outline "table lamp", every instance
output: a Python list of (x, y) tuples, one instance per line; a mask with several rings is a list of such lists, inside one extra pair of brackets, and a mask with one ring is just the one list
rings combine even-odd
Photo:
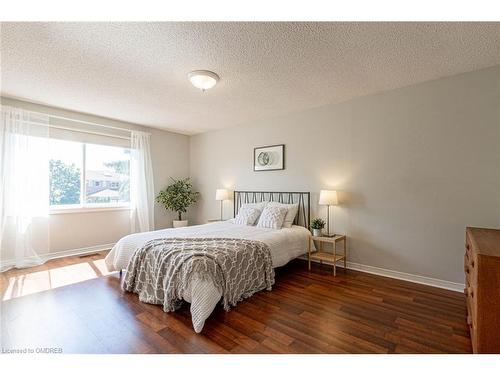
[(218, 201), (220, 201), (220, 219), (222, 222), (223, 218), (223, 201), (229, 199), (229, 193), (227, 189), (216, 189), (216, 195), (215, 199)]
[(320, 193), (319, 201), (319, 205), (327, 205), (327, 237), (333, 236), (331, 235), (330, 234), (329, 226), (330, 220), (330, 206), (333, 205), (337, 205), (338, 201), (337, 192), (333, 190), (321, 190)]

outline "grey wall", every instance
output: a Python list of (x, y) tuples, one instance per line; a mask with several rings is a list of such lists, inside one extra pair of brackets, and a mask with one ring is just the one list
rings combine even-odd
[[(2, 98), (3, 104), (20, 106), (27, 109), (131, 129), (142, 129), (152, 133), (152, 153), (156, 193), (167, 184), (170, 176), (178, 178), (191, 175), (196, 186), (202, 194), (200, 202), (189, 211), (188, 218), (193, 222), (202, 223), (219, 215), (219, 203), (214, 200), (215, 189), (219, 187), (262, 190), (303, 190), (312, 192), (313, 216), (326, 217), (326, 209), (316, 205), (320, 189), (330, 188), (339, 190), (340, 205), (332, 208), (331, 226), (334, 232), (346, 232), (350, 239), (351, 261), (363, 264), (462, 283), (462, 262), (464, 231), (466, 225), (500, 227), (500, 66), (328, 106), (219, 131), (189, 137), (164, 131), (10, 99)], [(112, 243), (130, 231), (129, 211), (102, 211), (97, 212), (59, 214), (50, 216), (50, 251), (55, 252)], [(253, 146), (286, 143), (286, 167), (284, 171), (252, 172)], [(155, 205), (156, 229), (170, 226), (173, 216)], [(225, 202), (225, 217), (232, 216), (231, 202)], [(11, 258), (2, 253), (3, 260)]]
[[(153, 167), (155, 195), (169, 183), (169, 177), (182, 178), (189, 176), (189, 136), (182, 135), (160, 130), (89, 115), (2, 97), (2, 104), (24, 108), (29, 110), (112, 126), (127, 129), (143, 130), (151, 133), (151, 152)], [(57, 214), (49, 215), (49, 249), (50, 253), (115, 243), (119, 239), (130, 232), (130, 214), (129, 210), (100, 211)], [(155, 204), (155, 229), (160, 229), (171, 226), (174, 215), (166, 212), (162, 206)], [(1, 254), (4, 261), (13, 258), (12, 254)]]
[[(339, 189), (340, 206), (332, 208), (331, 226), (334, 232), (346, 232), (350, 239), (351, 261), (362, 264), (455, 282), (463, 282), (464, 230), (466, 226), (500, 227), (500, 67), (460, 75), (276, 118), (191, 137), (190, 173), (202, 196), (197, 208), (195, 220), (199, 223), (218, 216), (218, 203), (214, 200), (215, 188), (296, 191), (312, 191), (313, 216), (326, 217), (326, 209), (316, 205), (320, 189)], [(285, 171), (252, 172), (253, 147), (280, 143), (286, 144), (286, 167)], [(225, 216), (232, 216), (232, 202), (225, 202)]]

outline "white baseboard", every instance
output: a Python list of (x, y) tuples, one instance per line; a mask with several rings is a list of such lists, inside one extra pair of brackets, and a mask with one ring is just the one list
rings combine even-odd
[[(412, 282), (459, 292), (463, 292), (465, 285), (460, 283), (437, 279), (429, 277), (411, 274), (393, 270), (386, 269), (352, 262), (347, 261), (347, 268), (358, 271), (377, 275)], [(343, 263), (340, 261), (337, 267), (343, 268)], [(307, 256), (300, 257), (307, 260)], [(320, 261), (313, 261), (318, 263)]]
[[(72, 249), (44, 254), (39, 256), (43, 262), (54, 259), (71, 256), (80, 255), (101, 251), (107, 250), (111, 249), (114, 245), (114, 243), (110, 244), (106, 244), (87, 247), (82, 248)], [(14, 259), (0, 261), (0, 270), (4, 271), (14, 267), (15, 263)], [(30, 258), (25, 259), (30, 261)]]

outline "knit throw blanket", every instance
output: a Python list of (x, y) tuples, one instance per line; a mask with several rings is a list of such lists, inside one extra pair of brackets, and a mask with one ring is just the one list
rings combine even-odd
[(128, 266), (127, 271), (122, 283), (122, 290), (139, 294), (139, 300), (146, 303), (163, 305), (164, 312), (175, 311), (182, 303), (182, 298), (193, 275), (199, 277), (203, 280), (211, 280), (222, 295), (224, 309), (227, 311), (240, 301), (263, 289), (271, 290), (274, 280), (274, 273), (269, 246), (259, 241), (227, 238), (167, 238), (149, 241), (145, 246), (135, 252)]

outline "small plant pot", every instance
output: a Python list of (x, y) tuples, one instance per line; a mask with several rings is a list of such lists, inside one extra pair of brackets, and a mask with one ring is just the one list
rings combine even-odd
[(318, 237), (322, 235), (322, 229), (312, 229), (313, 233), (313, 236), (317, 236)]
[(173, 220), (173, 228), (177, 228), (184, 227), (188, 226), (188, 220)]

